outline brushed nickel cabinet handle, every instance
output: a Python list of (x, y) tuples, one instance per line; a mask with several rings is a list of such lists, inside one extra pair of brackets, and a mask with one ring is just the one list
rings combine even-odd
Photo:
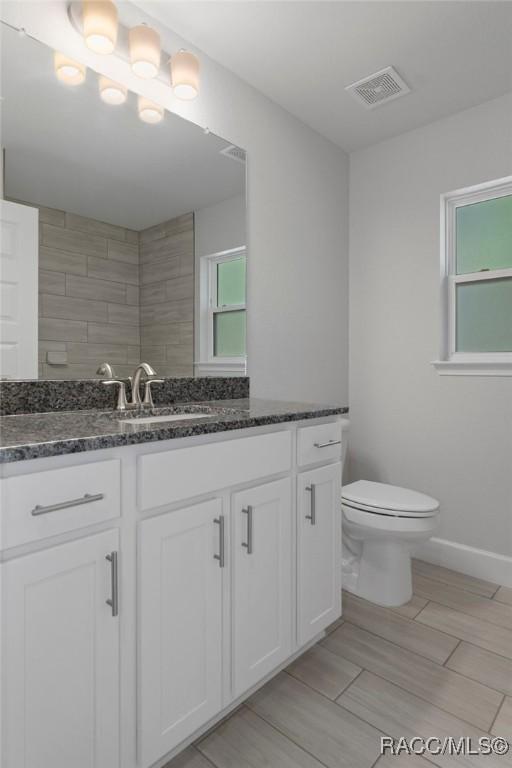
[(305, 517), (311, 521), (311, 525), (316, 525), (316, 485), (312, 483), (308, 486), (306, 486), (305, 490), (311, 493), (311, 497), (310, 514), (305, 516)]
[(253, 508), (250, 504), (246, 508), (242, 509), (242, 513), (247, 515), (247, 541), (242, 543), (242, 547), (247, 548), (247, 554), (253, 554)]
[(118, 600), (118, 551), (112, 551), (111, 553), (106, 555), (106, 560), (110, 562), (111, 568), (111, 598), (106, 600), (106, 604), (111, 607), (112, 615), (114, 617), (118, 616), (119, 611)]
[(101, 500), (105, 497), (103, 493), (99, 493), (97, 494), (86, 494), (82, 497), (64, 502), (54, 504), (45, 506), (37, 505), (31, 511), (31, 516), (37, 516), (60, 510), (85, 504)]
[(214, 554), (214, 559), (218, 560), (220, 569), (225, 567), (225, 519), (223, 515), (220, 515), (219, 518), (215, 518), (214, 523), (219, 525), (219, 554)]
[(341, 444), (341, 440), (330, 440), (324, 443), (314, 443), (314, 447), (319, 448), (323, 448)]

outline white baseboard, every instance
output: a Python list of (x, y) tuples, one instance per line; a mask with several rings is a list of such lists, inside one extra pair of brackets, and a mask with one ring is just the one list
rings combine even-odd
[(503, 586), (512, 587), (512, 557), (507, 556), (472, 547), (459, 543), (438, 538), (432, 538), (420, 547), (414, 555), (418, 558), (434, 564), (446, 567), (474, 577), (489, 581)]

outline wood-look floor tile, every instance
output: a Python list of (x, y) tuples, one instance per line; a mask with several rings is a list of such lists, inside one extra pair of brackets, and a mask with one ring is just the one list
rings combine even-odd
[(344, 619), (366, 630), (382, 637), (420, 655), (442, 664), (446, 661), (458, 643), (457, 639), (438, 631), (424, 631), (425, 627), (412, 620), (400, 616), (391, 610), (383, 608), (356, 597), (346, 594), (344, 601)]
[(325, 629), (326, 634), (329, 634), (342, 625), (344, 620), (343, 618), (340, 618), (336, 620)]
[(329, 768), (370, 768), (380, 754), (380, 734), (374, 728), (285, 673), (281, 673), (248, 700), (248, 706), (271, 724)]
[(429, 768), (432, 764), (422, 757), (411, 755), (392, 755), (386, 754), (379, 758), (374, 768)]
[(496, 600), (483, 597), (467, 591), (415, 574), (414, 579), (414, 589), (417, 594), (427, 599), (475, 617), (512, 630), (512, 607)]
[(359, 666), (380, 676), (459, 718), (474, 724), (477, 727), (488, 731), (502, 701), (502, 694), (446, 668), (353, 625), (346, 621), (344, 625), (322, 641), (322, 645)]
[(412, 566), (413, 572), (444, 583), (487, 597), (492, 597), (496, 592), (498, 585), (446, 568), (419, 560), (412, 560)]
[(322, 764), (311, 755), (291, 741), (252, 711), (244, 707), (218, 727), (196, 746), (217, 768), (267, 768), (272, 765), (278, 768), (322, 768)]
[(503, 693), (512, 696), (512, 660), (462, 641), (445, 666), (449, 668)]
[(494, 597), (495, 600), (504, 603), (508, 605), (512, 605), (512, 588), (502, 586), (499, 588)]
[(415, 621), (420, 622), (478, 646), (512, 659), (512, 631), (457, 611), (431, 601), (416, 618)]
[(332, 700), (336, 699), (341, 693), (357, 676), (361, 672), (361, 668), (349, 661), (333, 653), (321, 646), (316, 645), (291, 664), (286, 670), (289, 674), (298, 679)]
[(428, 600), (419, 596), (414, 594), (409, 602), (401, 606), (392, 608), (394, 612), (407, 618), (414, 619), (417, 614), (426, 606)]
[(164, 768), (212, 768), (212, 764), (194, 747), (189, 747), (182, 752), (165, 765)]
[(506, 697), (498, 714), (492, 728), (492, 732), (494, 735), (506, 737), (510, 741), (512, 741), (512, 698)]
[[(459, 738), (464, 736), (478, 739), (484, 732), (390, 683), (365, 671), (357, 679), (338, 699), (338, 704), (373, 725), (381, 731), (397, 739), (404, 737), (409, 739), (415, 736), (440, 738), (449, 737)], [(458, 756), (453, 757), (428, 755), (428, 759), (443, 768), (450, 766), (481, 766), (485, 768), (511, 766), (511, 759), (488, 756), (479, 758)]]

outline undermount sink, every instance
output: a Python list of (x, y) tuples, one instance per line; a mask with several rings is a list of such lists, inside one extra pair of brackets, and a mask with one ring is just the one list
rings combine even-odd
[(123, 419), (122, 423), (134, 426), (142, 424), (146, 424), (164, 422), (172, 422), (185, 420), (211, 418), (217, 414), (204, 412), (202, 413), (183, 413), (163, 415), (136, 417), (128, 419)]

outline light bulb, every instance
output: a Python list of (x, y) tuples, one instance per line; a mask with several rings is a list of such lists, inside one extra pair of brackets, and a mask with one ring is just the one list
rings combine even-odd
[(54, 66), (56, 75), (59, 80), (68, 85), (78, 85), (84, 82), (86, 74), (86, 70), (85, 65), (70, 58), (59, 52), (55, 51), (54, 54)]
[(161, 52), (160, 47), (160, 37), (157, 31), (145, 25), (140, 25), (129, 30), (129, 43), (131, 67), (134, 73), (141, 78), (148, 79), (155, 77), (159, 73)]
[(144, 122), (151, 124), (155, 124), (161, 121), (164, 115), (164, 108), (160, 105), (144, 97), (140, 96), (138, 98), (138, 114), (140, 119)]
[(83, 33), (86, 44), (93, 52), (104, 55), (110, 54), (114, 51), (117, 38), (118, 18), (117, 8), (112, 0), (83, 0), (82, 4), (83, 14)]
[(127, 100), (127, 88), (124, 86), (104, 76), (100, 76), (99, 81), (99, 90), (101, 99), (106, 103), (112, 105), (121, 105)]
[(178, 98), (184, 100), (189, 100), (193, 99), (198, 95), (199, 89), (199, 59), (193, 54), (184, 50), (181, 50), (171, 58), (171, 82), (174, 94)]

